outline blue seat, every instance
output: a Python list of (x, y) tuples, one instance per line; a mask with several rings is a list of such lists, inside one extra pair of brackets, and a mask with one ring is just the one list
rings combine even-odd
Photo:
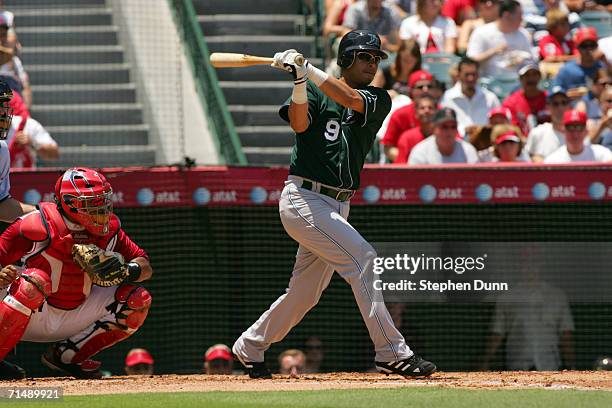
[(502, 100), (515, 90), (519, 88), (520, 84), (518, 74), (516, 75), (500, 76), (492, 78), (480, 78), (480, 85), (496, 94), (500, 100)]
[(586, 26), (596, 28), (598, 36), (600, 38), (606, 37), (612, 35), (612, 13), (605, 11), (588, 10), (583, 12), (580, 14), (581, 22)]
[(452, 85), (451, 81), (450, 72), (451, 67), (458, 62), (460, 58), (453, 54), (443, 53), (430, 53), (422, 55), (422, 68), (429, 72), (438, 80), (445, 83), (448, 86)]

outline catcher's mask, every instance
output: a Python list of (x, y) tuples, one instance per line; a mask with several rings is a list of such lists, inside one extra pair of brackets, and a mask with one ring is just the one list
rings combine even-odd
[(112, 189), (110, 184), (103, 175), (91, 169), (85, 168), (69, 168), (57, 181), (55, 187), (55, 199), (58, 206), (67, 217), (81, 225), (92, 234), (102, 236), (108, 234), (110, 218), (113, 210), (112, 205)]
[(0, 140), (5, 140), (11, 127), (11, 125), (13, 114), (13, 110), (10, 106), (10, 102), (13, 96), (12, 90), (7, 83), (0, 79)]

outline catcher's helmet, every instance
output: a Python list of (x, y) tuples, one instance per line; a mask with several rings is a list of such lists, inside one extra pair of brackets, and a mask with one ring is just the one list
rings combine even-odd
[(86, 230), (95, 235), (105, 236), (109, 231), (110, 217), (113, 211), (112, 202), (112, 189), (110, 184), (103, 175), (91, 169), (85, 168), (69, 168), (58, 179), (55, 186), (55, 199), (58, 206), (67, 217), (83, 226)]
[(355, 53), (358, 51), (369, 51), (379, 55), (383, 59), (387, 59), (387, 55), (381, 48), (381, 41), (379, 36), (375, 32), (367, 30), (353, 30), (343, 36), (339, 45), (337, 64), (342, 68), (348, 68), (353, 64), (355, 57)]
[(13, 110), (10, 106), (10, 102), (13, 96), (13, 92), (6, 82), (0, 79), (0, 140), (4, 140), (7, 136), (11, 126), (12, 118), (13, 114)]

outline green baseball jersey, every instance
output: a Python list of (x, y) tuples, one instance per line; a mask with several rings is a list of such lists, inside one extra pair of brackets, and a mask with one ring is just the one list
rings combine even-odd
[[(296, 134), (296, 142), (292, 150), (290, 169), (290, 174), (310, 179), (334, 187), (346, 189), (358, 189), (360, 184), (360, 174), (366, 157), (371, 148), (377, 133), (391, 108), (391, 100), (387, 92), (383, 89), (371, 86), (356, 90), (363, 98), (366, 111), (362, 114), (338, 104), (326, 95), (309, 80), (307, 85), (309, 126), (304, 132)], [(280, 116), (288, 122), (288, 108), (291, 101), (290, 97), (280, 110)]]

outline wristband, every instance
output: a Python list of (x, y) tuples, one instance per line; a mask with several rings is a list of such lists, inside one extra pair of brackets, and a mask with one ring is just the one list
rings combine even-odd
[(292, 94), (291, 99), (293, 103), (298, 104), (304, 104), (308, 102), (306, 86), (306, 82), (305, 80), (302, 82), (298, 83), (294, 85)]
[(317, 68), (311, 64), (308, 64), (307, 70), (308, 78), (309, 79), (318, 87), (324, 82), (328, 79), (329, 75), (325, 72)]
[(131, 262), (127, 264), (128, 270), (128, 276), (126, 279), (127, 282), (134, 282), (140, 278), (142, 270), (141, 266), (137, 263), (135, 262)]

